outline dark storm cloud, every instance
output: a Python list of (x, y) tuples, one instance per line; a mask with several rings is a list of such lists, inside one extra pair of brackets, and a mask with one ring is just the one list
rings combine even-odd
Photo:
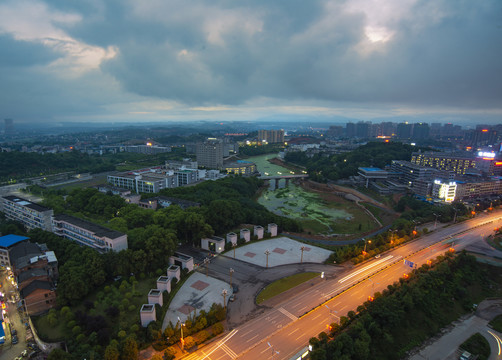
[[(32, 104), (45, 114), (106, 114), (107, 109), (123, 105), (126, 112), (136, 103), (176, 102), (178, 108), (227, 105), (236, 108), (263, 101), (269, 106), (275, 101), (281, 106), (310, 105), (336, 108), (341, 103), (365, 109), (381, 106), (384, 110), (389, 104), (412, 108), (440, 107), (502, 110), (502, 2), (497, 0), (478, 1), (460, 0), (389, 0), (384, 3), (373, 0), (329, 1), (212, 1), (150, 0), (146, 1), (96, 0), (82, 2), (62, 0), (8, 0), (0, 8), (22, 18), (20, 22), (0, 21), (0, 46), (10, 50), (0, 61), (2, 106), (15, 118), (16, 106), (25, 106), (18, 111), (29, 113)], [(7, 69), (16, 66), (15, 74)], [(38, 12), (29, 12), (34, 6)]]

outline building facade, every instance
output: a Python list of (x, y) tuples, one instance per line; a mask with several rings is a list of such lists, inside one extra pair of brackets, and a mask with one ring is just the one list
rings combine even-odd
[(174, 171), (167, 171), (158, 167), (156, 168), (146, 169), (128, 172), (113, 174), (107, 176), (107, 182), (111, 185), (118, 188), (133, 190), (137, 193), (156, 193), (163, 189), (178, 187), (178, 176), (174, 174)]
[(471, 170), (476, 169), (476, 160), (473, 158), (468, 156), (445, 153), (433, 152), (413, 152), (411, 159), (411, 163), (424, 167), (428, 167), (438, 169), (444, 171), (450, 171), (460, 175), (464, 175)]
[(77, 242), (83, 245), (88, 246), (103, 252), (110, 251), (120, 251), (128, 248), (127, 241), (127, 235), (117, 231), (108, 229), (104, 227), (79, 218), (64, 214), (54, 216), (53, 221), (53, 231), (56, 235), (64, 237)]
[(222, 169), (223, 165), (223, 142), (219, 139), (213, 138), (209, 138), (204, 142), (197, 143), (196, 150), (196, 156), (197, 162), (199, 166), (214, 169)]
[(273, 143), (284, 143), (284, 130), (280, 129), (282, 130), (258, 130), (258, 139), (256, 139), (260, 142)]
[(36, 228), (40, 228), (47, 231), (51, 231), (51, 218), (53, 214), (53, 210), (27, 200), (16, 196), (7, 195), (2, 198), (2, 206), (0, 210), (4, 213), (7, 219), (21, 222), (29, 230)]
[(254, 174), (257, 172), (257, 168), (255, 163), (248, 161), (242, 160), (238, 160), (235, 162), (225, 163), (224, 168), (226, 172), (230, 174), (241, 175), (249, 176)]

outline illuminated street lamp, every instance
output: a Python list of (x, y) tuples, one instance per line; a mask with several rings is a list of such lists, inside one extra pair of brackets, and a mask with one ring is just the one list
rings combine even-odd
[(367, 243), (371, 244), (371, 240), (367, 240), (363, 238), (363, 239), (365, 243), (364, 249), (363, 251), (363, 255), (366, 255), (366, 251)]
[(236, 243), (232, 243), (233, 250), (234, 260), (235, 258), (235, 250), (237, 246), (237, 244)]
[(180, 322), (181, 336), (181, 348), (183, 352), (184, 346), (183, 329), (183, 327), (185, 324), (181, 322), (181, 320), (178, 316), (178, 321)]
[(272, 351), (272, 355), (271, 359), (273, 359), (275, 355), (275, 354), (279, 354), (280, 353), (279, 351), (275, 351), (273, 346), (268, 342), (267, 343), (269, 347), (270, 347)]
[(266, 256), (266, 268), (268, 268), (268, 256), (270, 255), (270, 251), (267, 249), (264, 253)]
[(391, 232), (391, 239), (390, 244), (393, 244), (394, 240), (393, 241), (394, 237), (394, 233), (395, 233), (399, 230), (395, 229), (396, 230), (389, 229), (389, 232)]

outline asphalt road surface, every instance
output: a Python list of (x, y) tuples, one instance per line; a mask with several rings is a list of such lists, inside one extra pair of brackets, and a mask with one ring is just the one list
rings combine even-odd
[(237, 359), (290, 359), (308, 344), (308, 340), (326, 329), (327, 325), (354, 310), (376, 292), (380, 291), (412, 271), (412, 267), (405, 265), (403, 260), (405, 259), (418, 267), (448, 250), (450, 246), (442, 241), (453, 240), (454, 251), (459, 251), (470, 245), (475, 244), (493, 232), (494, 228), (502, 223), (502, 212), (498, 211), (487, 215), (483, 215), (465, 222), (442, 228), (415, 241), (403, 245), (359, 266), (339, 274), (333, 278), (320, 281), (309, 287), (307, 291), (300, 292), (241, 325), (230, 330), (226, 336), (185, 357), (190, 360), (200, 359), (216, 360)]

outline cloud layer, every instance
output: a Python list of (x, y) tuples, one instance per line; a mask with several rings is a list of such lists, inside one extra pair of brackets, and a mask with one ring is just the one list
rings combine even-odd
[(204, 118), (225, 119), (246, 119), (287, 114), (328, 118), (335, 115), (368, 119), (385, 116), (436, 114), (438, 118), (464, 114), (471, 120), (485, 113), (502, 115), (502, 3), (498, 0), (475, 1), (465, 0), (427, 0), (277, 1), (105, 0), (70, 2), (63, 0), (8, 0), (0, 3), (0, 47), (5, 50), (0, 58), (0, 116), (33, 121), (64, 120), (175, 120)]

